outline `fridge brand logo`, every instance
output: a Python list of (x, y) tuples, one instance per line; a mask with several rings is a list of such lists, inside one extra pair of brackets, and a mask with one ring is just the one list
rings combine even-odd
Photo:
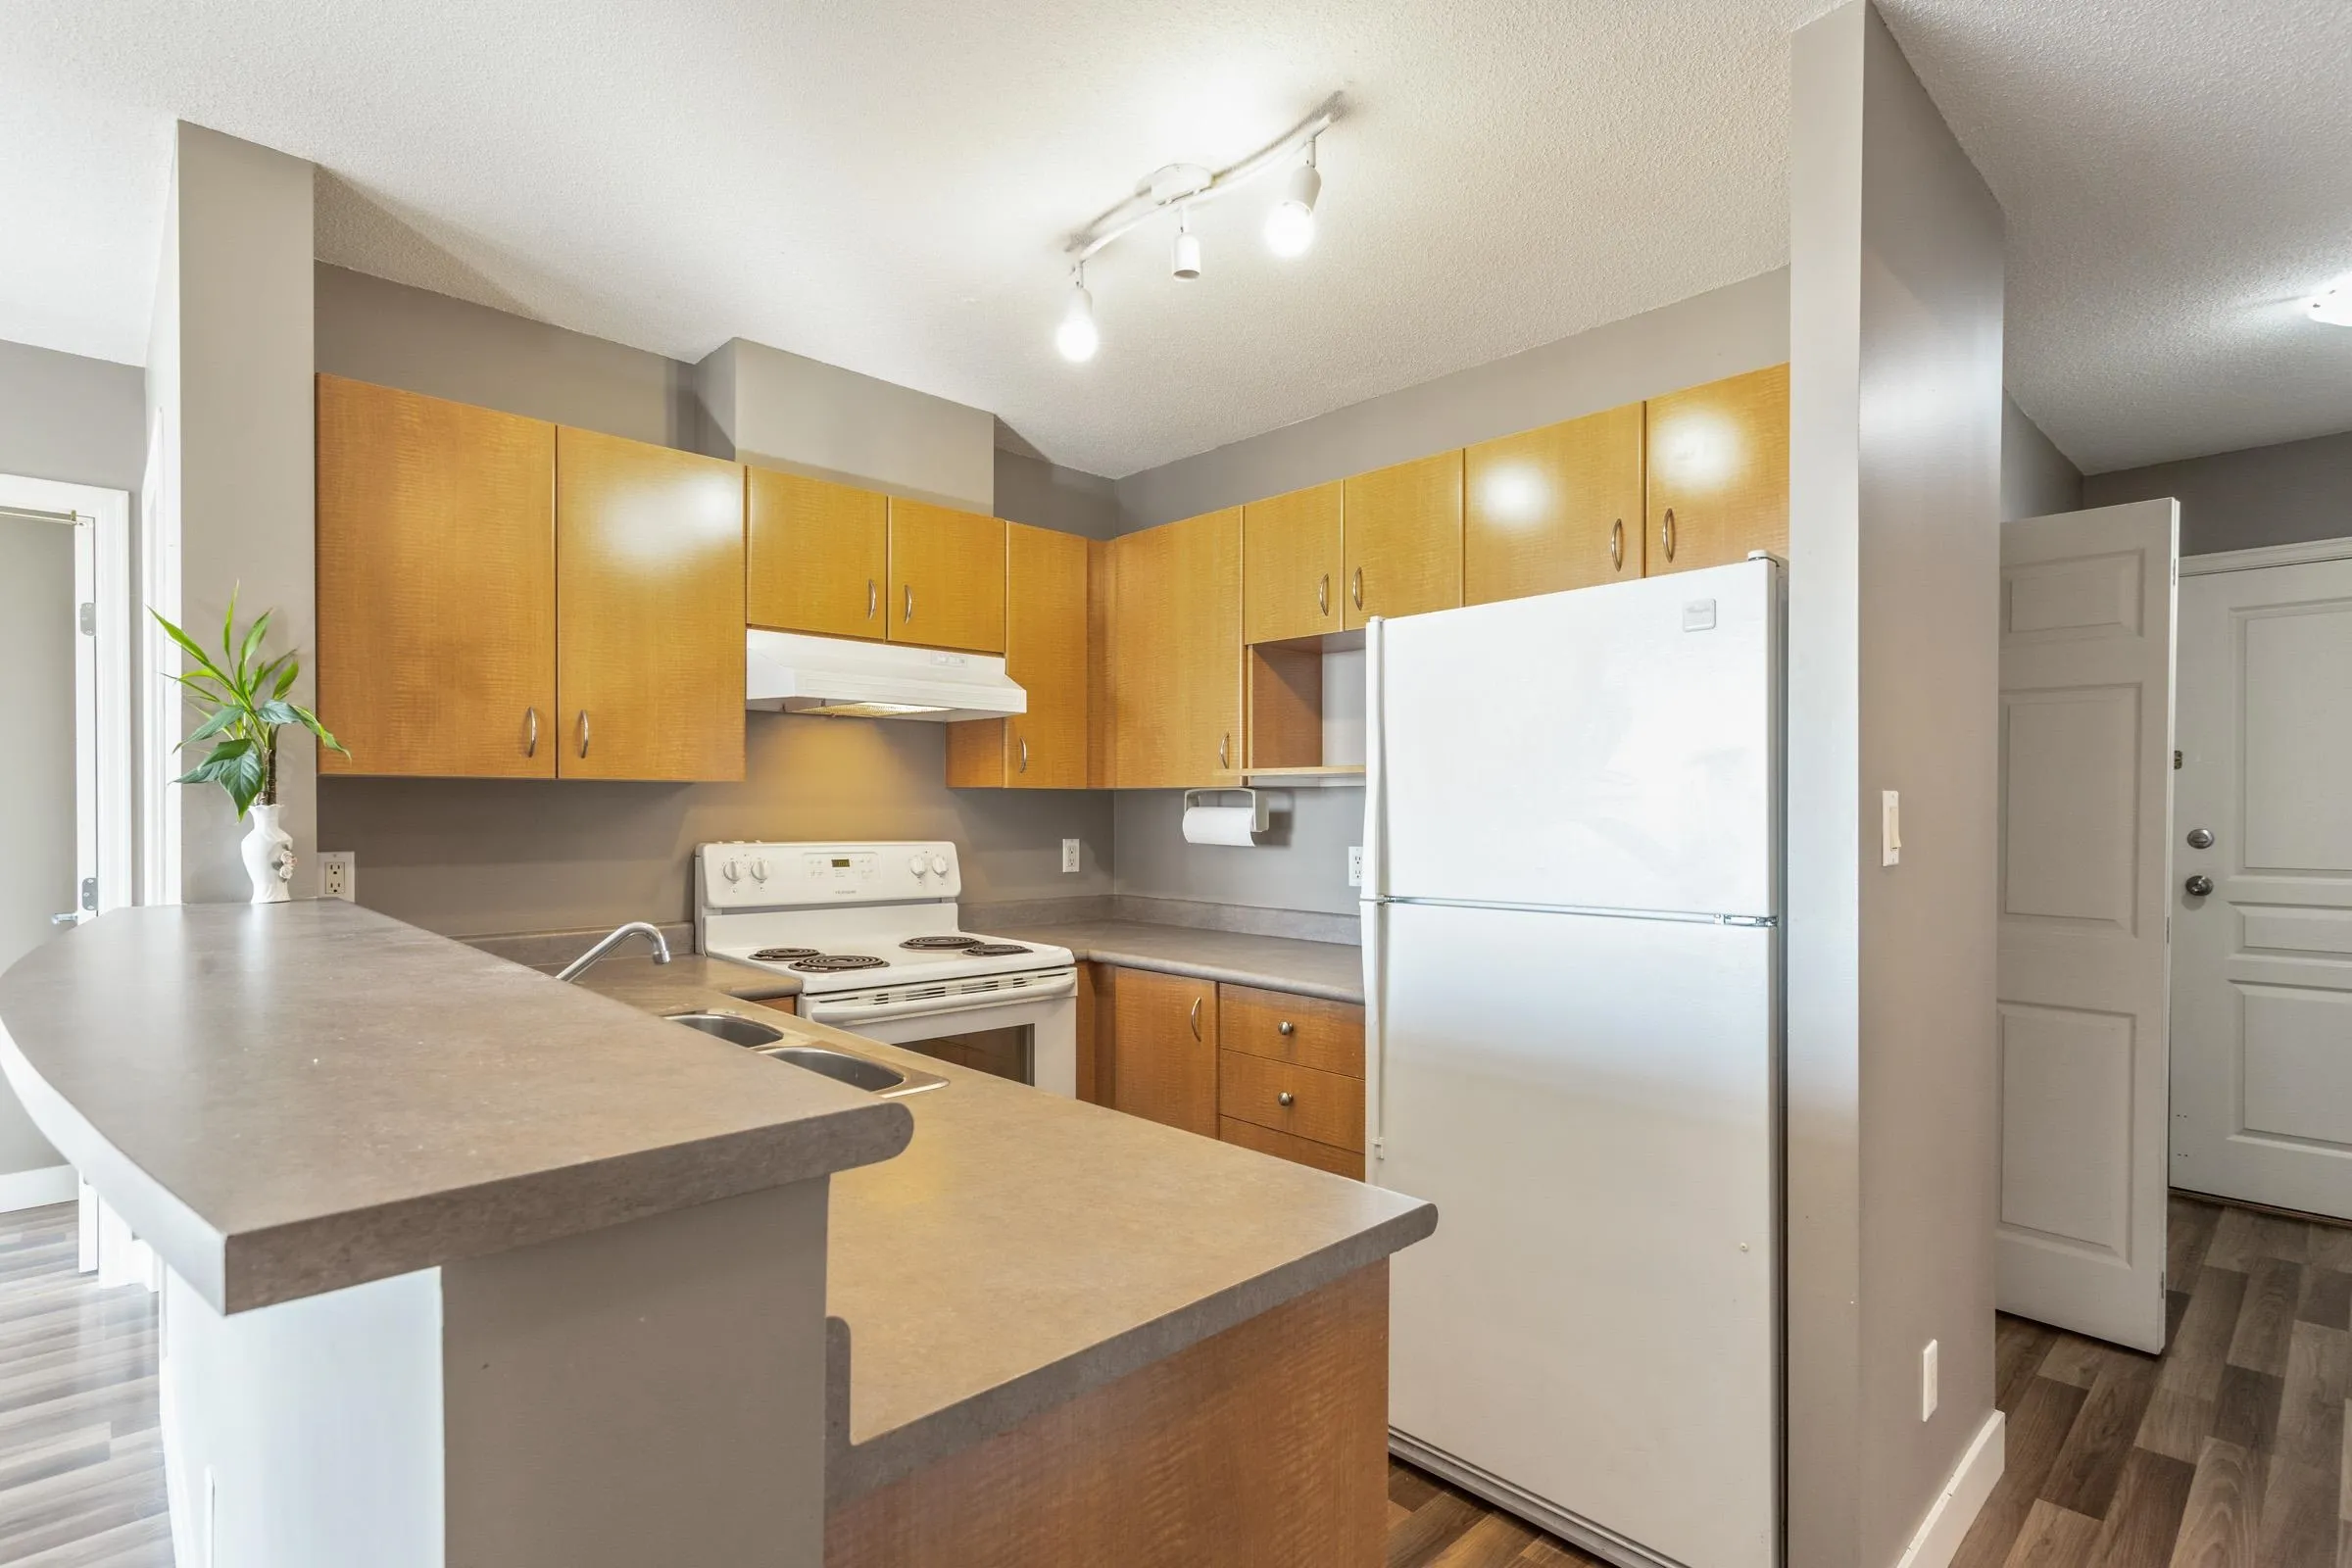
[(1682, 614), (1682, 625), (1684, 632), (1713, 630), (1717, 623), (1717, 602), (1710, 599), (1686, 602)]

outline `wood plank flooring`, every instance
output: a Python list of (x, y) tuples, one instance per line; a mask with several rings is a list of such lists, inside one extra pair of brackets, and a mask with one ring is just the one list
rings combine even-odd
[(76, 1270), (76, 1211), (69, 1204), (0, 1214), (0, 1563), (28, 1568), (171, 1568), (172, 1560), (158, 1424), (155, 1298), (137, 1286), (102, 1290)]

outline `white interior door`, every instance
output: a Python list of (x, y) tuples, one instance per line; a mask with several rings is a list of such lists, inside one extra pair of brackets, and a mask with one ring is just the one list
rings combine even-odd
[(2174, 986), (2174, 1184), (2184, 1189), (2352, 1219), (2352, 558), (2187, 574), (2182, 587), (2180, 832), (2213, 839), (2179, 850), (2181, 877), (2171, 887), (2180, 936)]
[(2177, 503), (2166, 499), (2006, 523), (2002, 542), (1998, 1029), (2001, 1076), (2001, 1145), (1996, 1298), (2001, 1309), (2154, 1352), (2165, 1337), (2167, 1028)]

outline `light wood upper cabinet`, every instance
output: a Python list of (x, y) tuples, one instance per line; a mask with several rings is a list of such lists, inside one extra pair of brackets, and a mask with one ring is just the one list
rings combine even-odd
[(320, 750), (321, 772), (414, 776), (555, 777), (557, 767), (555, 635), (555, 426), (550, 423), (322, 374), (317, 380), (317, 708), (352, 756)]
[(1005, 673), (1027, 693), (1027, 711), (1011, 717), (949, 725), (947, 781), (951, 787), (1083, 789), (1089, 785), (1089, 541), (1080, 536), (1014, 523), (1005, 523)]
[(1469, 447), (1464, 454), (1463, 603), (1476, 604), (1583, 587), (1643, 575), (1643, 406), (1638, 403)]
[(889, 576), (889, 501), (879, 493), (784, 472), (754, 467), (747, 470), (747, 612), (750, 625), (826, 635), (879, 639), (886, 635), (884, 602)]
[(1112, 991), (1113, 1036), (1112, 1105), (1119, 1110), (1213, 1138), (1218, 1133), (1218, 1009), (1215, 983), (1127, 967), (1118, 973)]
[(1111, 781), (1118, 788), (1199, 787), (1226, 781), (1243, 763), (1241, 601), (1242, 510), (1237, 507), (1128, 535), (1113, 542)]
[(1341, 630), (1345, 557), (1342, 524), (1343, 482), (1334, 481), (1244, 507), (1244, 641), (1251, 643), (1308, 637)]
[(1788, 367), (1781, 365), (1652, 399), (1647, 405), (1647, 518), (1646, 570), (1650, 575), (1741, 562), (1750, 551), (1764, 550), (1786, 559), (1788, 542)]
[(1345, 481), (1345, 628), (1359, 628), (1373, 615), (1397, 616), (1458, 606), (1462, 603), (1463, 522), (1462, 455), (1459, 449), (1350, 477)]
[(648, 780), (734, 780), (744, 775), (745, 591), (743, 468), (732, 463), (566, 427), (559, 430), (556, 449), (558, 752), (560, 776)]
[(994, 517), (899, 498), (889, 499), (889, 599), (885, 607), (889, 639), (929, 646), (993, 653), (1004, 652), (1004, 523)]

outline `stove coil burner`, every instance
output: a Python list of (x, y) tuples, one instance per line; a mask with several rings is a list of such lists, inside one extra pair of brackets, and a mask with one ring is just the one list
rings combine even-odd
[(819, 956), (819, 950), (801, 947), (775, 947), (756, 951), (749, 956), (758, 961), (786, 961)]
[(915, 951), (949, 951), (976, 949), (982, 945), (980, 938), (963, 935), (932, 935), (914, 937), (899, 944), (902, 949)]
[(980, 943), (964, 950), (967, 956), (1004, 956), (1029, 954), (1035, 951), (1031, 948), (1012, 943), (998, 942), (994, 943)]
[(790, 966), (797, 971), (819, 974), (859, 970), (886, 966), (887, 960), (877, 956), (861, 955), (831, 955), (820, 954), (792, 962)]

